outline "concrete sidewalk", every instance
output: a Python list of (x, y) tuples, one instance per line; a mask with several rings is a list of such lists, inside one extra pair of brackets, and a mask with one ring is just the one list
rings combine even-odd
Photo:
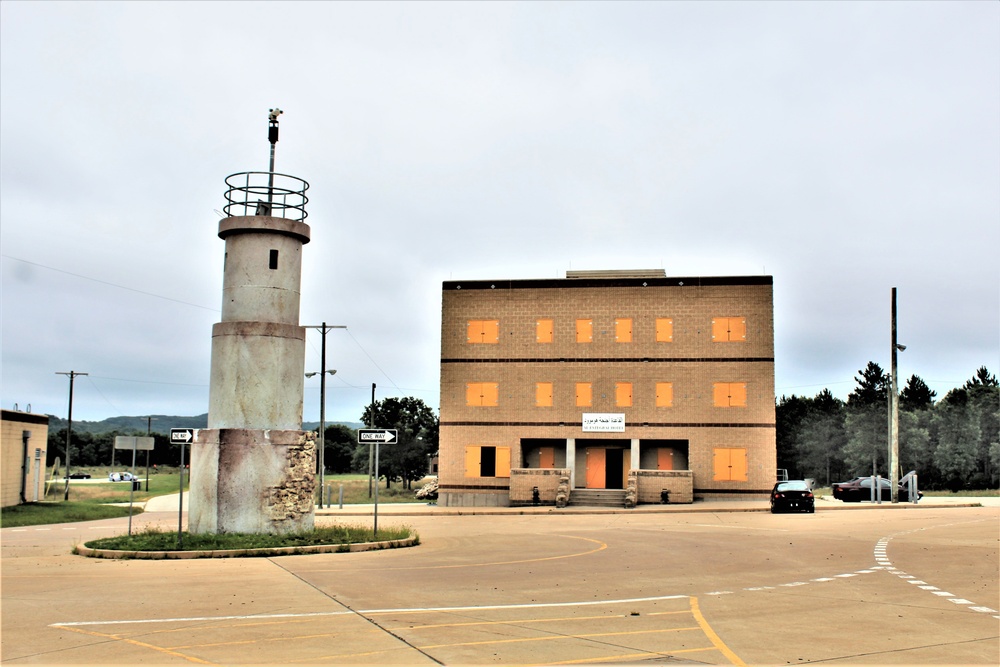
[[(691, 504), (658, 504), (640, 505), (633, 509), (598, 507), (569, 507), (558, 509), (553, 506), (503, 507), (442, 507), (424, 502), (416, 503), (379, 503), (379, 516), (435, 516), (486, 515), (573, 515), (577, 514), (666, 513), (757, 512), (768, 511), (769, 506), (766, 500), (701, 500)], [(917, 505), (901, 502), (896, 505), (886, 502), (880, 504), (867, 502), (855, 503), (844, 503), (829, 496), (819, 496), (816, 500), (816, 511), (839, 511), (889, 509), (907, 509), (953, 507), (1000, 507), (1000, 497), (925, 496)], [(341, 508), (335, 505), (316, 509), (316, 516), (371, 516), (374, 512), (374, 504), (345, 505)], [(150, 498), (144, 505), (144, 512), (179, 512), (178, 493)], [(187, 512), (189, 500), (186, 492), (183, 499), (183, 511)]]

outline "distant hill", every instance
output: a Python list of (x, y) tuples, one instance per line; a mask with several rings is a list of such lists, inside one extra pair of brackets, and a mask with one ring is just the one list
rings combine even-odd
[[(85, 421), (73, 420), (73, 432), (87, 432), (97, 434), (114, 431), (127, 432), (137, 431), (146, 433), (148, 423), (150, 432), (167, 435), (172, 428), (193, 428), (198, 429), (207, 428), (207, 413), (195, 416), (153, 415), (151, 423), (146, 421), (150, 418), (146, 416), (137, 417), (127, 416), (112, 417), (101, 421)], [(67, 427), (67, 420), (49, 414), (49, 432), (55, 432)], [(331, 422), (327, 424), (340, 423), (352, 429), (364, 428), (364, 424), (360, 422)], [(318, 421), (303, 423), (303, 430), (315, 430), (320, 425)]]

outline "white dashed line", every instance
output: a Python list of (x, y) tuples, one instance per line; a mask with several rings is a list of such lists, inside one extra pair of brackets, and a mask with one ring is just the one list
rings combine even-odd
[[(916, 585), (920, 589), (928, 591), (933, 595), (945, 598), (956, 605), (975, 605), (972, 601), (960, 598), (949, 592), (943, 591), (937, 587), (899, 570), (890, 564), (887, 554), (887, 545), (893, 536), (888, 536), (880, 539), (872, 553), (879, 564), (872, 569), (884, 569), (910, 584)], [(1000, 614), (992, 608), (983, 606), (967, 606), (969, 610), (981, 613), (995, 614), (995, 618), (1000, 619)], [(914, 530), (898, 533), (895, 535), (903, 535), (928, 529), (926, 527)]]

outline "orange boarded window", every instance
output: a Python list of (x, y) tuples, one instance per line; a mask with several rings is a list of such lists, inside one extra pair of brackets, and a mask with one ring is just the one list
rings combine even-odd
[(656, 342), (673, 342), (673, 322), (672, 318), (656, 318)]
[(497, 344), (499, 341), (499, 320), (469, 320), (467, 330), (467, 342), (471, 344)]
[(657, 382), (655, 386), (656, 392), (656, 407), (672, 407), (673, 403), (673, 388), (672, 383), (666, 382)]
[(536, 343), (551, 343), (554, 339), (554, 321), (551, 319), (540, 319), (536, 321)]
[(553, 383), (549, 382), (536, 382), (536, 406), (545, 407), (553, 406)]
[(467, 405), (472, 406), (496, 406), (498, 403), (498, 383), (468, 383), (467, 388), (466, 397)]
[(745, 318), (739, 317), (721, 317), (712, 319), (712, 340), (715, 342), (737, 342), (746, 340), (746, 325)]
[(746, 407), (747, 394), (746, 391), (746, 383), (713, 383), (713, 402), (716, 407)]
[(617, 318), (615, 321), (615, 341), (621, 343), (627, 343), (632, 342), (632, 318)]
[(592, 402), (592, 383), (576, 383), (576, 405), (585, 407), (587, 406), (591, 406)]
[(747, 465), (746, 448), (715, 448), (713, 452), (713, 481), (747, 481)]
[(579, 343), (590, 343), (593, 339), (593, 321), (589, 319), (578, 319), (576, 322), (576, 341)]
[(615, 384), (616, 400), (616, 406), (621, 407), (628, 407), (632, 405), (632, 383), (628, 382), (619, 382)]
[(510, 447), (502, 447), (470, 445), (465, 447), (465, 477), (510, 477)]

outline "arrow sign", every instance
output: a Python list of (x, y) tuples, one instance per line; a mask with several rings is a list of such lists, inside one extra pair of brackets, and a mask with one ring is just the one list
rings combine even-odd
[(358, 429), (358, 443), (368, 443), (377, 442), (383, 444), (398, 444), (398, 436), (397, 429)]
[(194, 429), (190, 428), (172, 428), (170, 431), (170, 443), (182, 443), (186, 444), (191, 442), (194, 438)]

